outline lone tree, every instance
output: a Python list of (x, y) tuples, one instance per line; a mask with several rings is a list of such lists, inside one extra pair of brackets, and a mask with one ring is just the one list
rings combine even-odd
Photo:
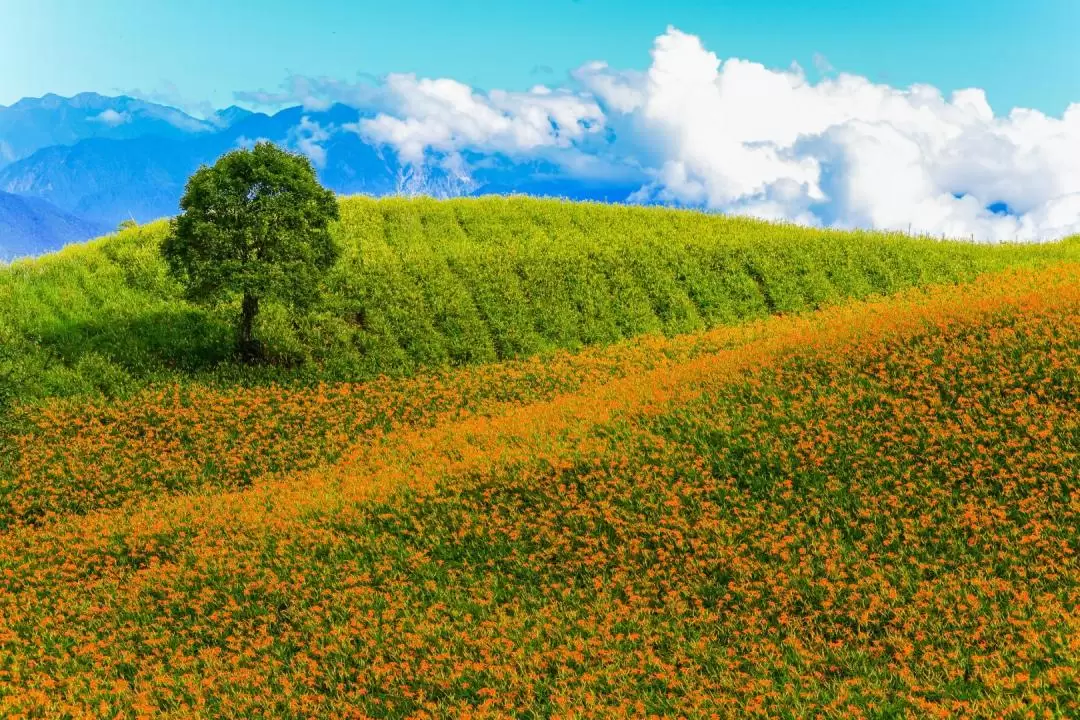
[(211, 303), (230, 297), (241, 296), (237, 349), (244, 361), (251, 362), (262, 356), (261, 344), (254, 338), (254, 323), (262, 300), (277, 300), (294, 307), (305, 307), (317, 298), (321, 278), (339, 255), (328, 228), (339, 216), (335, 195), (320, 185), (309, 159), (262, 141), (250, 149), (232, 151), (222, 156), (212, 167), (202, 166), (189, 180), (180, 205), (182, 212), (171, 222), (171, 231), (161, 247), (170, 270), (185, 287), (190, 300)]

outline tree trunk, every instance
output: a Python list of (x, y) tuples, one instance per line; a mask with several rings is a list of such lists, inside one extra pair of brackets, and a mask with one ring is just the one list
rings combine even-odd
[(238, 350), (241, 357), (245, 362), (253, 362), (261, 358), (261, 348), (254, 336), (254, 320), (259, 310), (259, 298), (245, 292), (242, 303), (238, 343)]

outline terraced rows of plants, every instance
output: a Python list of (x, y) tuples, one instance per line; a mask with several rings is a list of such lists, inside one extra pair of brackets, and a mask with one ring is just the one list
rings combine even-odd
[(308, 318), (289, 317), (281, 307), (265, 306), (257, 331), (275, 362), (256, 371), (233, 363), (235, 306), (206, 309), (185, 302), (158, 254), (166, 223), (151, 224), (34, 261), (0, 267), (0, 403), (63, 396), (127, 397), (149, 385), (194, 381), (220, 385), (307, 384), (374, 379), (380, 375), (406, 376), (432, 368), (481, 364), (558, 350), (602, 345), (656, 332), (672, 335), (739, 323), (773, 314), (807, 311), (852, 298), (865, 298), (932, 283), (965, 281), (987, 271), (1080, 258), (1080, 238), (1050, 244), (994, 247), (866, 232), (824, 231), (686, 211), (510, 197), (453, 200), (342, 198), (341, 221), (333, 230), (344, 254), (329, 278), (325, 304)]

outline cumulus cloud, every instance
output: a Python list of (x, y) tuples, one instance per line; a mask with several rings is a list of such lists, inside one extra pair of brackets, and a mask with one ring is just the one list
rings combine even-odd
[(127, 112), (122, 113), (112, 109), (106, 109), (99, 114), (91, 118), (91, 120), (111, 127), (115, 127), (126, 123), (130, 121), (130, 116)]
[(603, 129), (604, 113), (594, 100), (580, 93), (538, 85), (526, 92), (510, 92), (495, 90), (485, 94), (474, 91), (471, 87), (451, 79), (421, 79), (412, 74), (391, 74), (384, 80), (385, 102), (389, 110), (347, 126), (368, 142), (393, 145), (406, 162), (421, 163), (427, 150), (450, 154), (469, 148), (520, 156), (551, 148), (569, 148), (589, 134)]
[[(722, 59), (694, 36), (669, 27), (652, 45), (650, 66), (644, 71), (617, 70), (602, 62), (590, 62), (572, 73), (572, 88), (537, 85), (526, 92), (480, 91), (451, 79), (419, 78), (411, 74), (391, 74), (376, 82), (349, 83), (323, 78), (292, 77), (279, 93), (249, 94), (248, 100), (269, 103), (300, 103), (311, 109), (341, 102), (370, 111), (362, 120), (339, 129), (357, 133), (368, 143), (390, 146), (420, 174), (425, 163), (454, 164), (456, 177), (467, 183), (469, 173), (465, 153), (501, 154), (522, 162), (537, 158), (553, 161), (569, 175), (645, 177), (632, 201), (680, 204), (820, 226), (881, 228), (986, 240), (1043, 240), (1080, 232), (1080, 104), (1074, 104), (1059, 118), (1023, 108), (996, 115), (981, 89), (963, 89), (946, 96), (928, 84), (899, 89), (834, 69), (820, 56), (813, 59), (821, 79), (812, 83), (798, 65), (776, 70), (741, 58)], [(330, 128), (300, 126), (295, 141), (317, 163)]]
[[(634, 143), (660, 158), (649, 170), (652, 180), (636, 198), (673, 201), (821, 225), (891, 229), (993, 240), (1037, 240), (1080, 231), (1076, 197), (1080, 186), (1080, 105), (1073, 104), (1061, 119), (1030, 110), (1015, 110), (1003, 117), (995, 116), (982, 89), (960, 90), (947, 99), (935, 88), (920, 84), (901, 90), (843, 73), (811, 84), (798, 67), (778, 71), (742, 59), (721, 60), (695, 37), (671, 28), (654, 42), (651, 67), (643, 74), (619, 72), (595, 64), (582, 69), (578, 77), (611, 117), (620, 114), (632, 120)], [(1003, 214), (989, 208), (1003, 205), (1012, 212)]]

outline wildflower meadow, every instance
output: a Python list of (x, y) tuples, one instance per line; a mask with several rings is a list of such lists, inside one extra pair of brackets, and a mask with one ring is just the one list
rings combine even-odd
[(1080, 713), (1080, 489), (1080, 264), (1061, 263), (989, 273), (967, 283), (938, 285), (670, 337), (654, 334), (583, 350), (348, 384), (240, 387), (154, 386), (121, 400), (56, 399), (19, 406), (0, 509), (0, 715), (7, 717), (860, 717), (1074, 717)]

